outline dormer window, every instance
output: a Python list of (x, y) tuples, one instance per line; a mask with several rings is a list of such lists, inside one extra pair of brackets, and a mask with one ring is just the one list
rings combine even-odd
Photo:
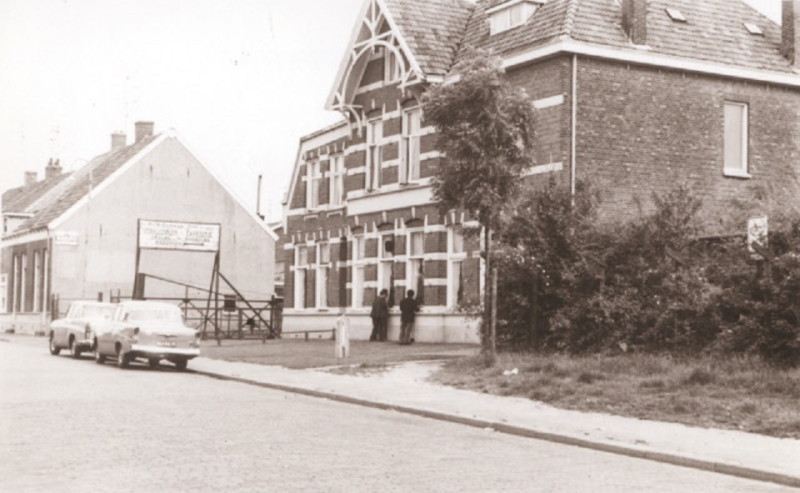
[(512, 0), (487, 10), (486, 13), (489, 17), (490, 31), (491, 35), (506, 31), (523, 24), (528, 21), (531, 17), (541, 5), (544, 1), (524, 0)]
[(763, 30), (758, 25), (751, 23), (749, 23), (745, 22), (744, 25), (746, 29), (750, 34), (755, 35), (759, 35), (763, 36), (764, 34)]
[(675, 22), (679, 22), (686, 23), (687, 19), (681, 11), (677, 9), (673, 8), (666, 8), (665, 10), (670, 18)]

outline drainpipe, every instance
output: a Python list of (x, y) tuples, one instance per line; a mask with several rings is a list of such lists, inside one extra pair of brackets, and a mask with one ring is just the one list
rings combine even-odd
[(577, 106), (577, 54), (573, 54), (572, 67), (571, 94), (571, 120), (570, 165), (570, 186), (571, 194), (574, 198), (576, 191), (576, 128)]

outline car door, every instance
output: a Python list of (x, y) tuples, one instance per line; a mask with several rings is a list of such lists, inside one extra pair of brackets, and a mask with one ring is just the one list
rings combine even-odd
[(70, 320), (72, 319), (75, 312), (80, 306), (76, 303), (70, 304), (70, 306), (64, 318), (54, 323), (53, 330), (53, 335), (56, 345), (60, 347), (68, 347), (68, 335)]

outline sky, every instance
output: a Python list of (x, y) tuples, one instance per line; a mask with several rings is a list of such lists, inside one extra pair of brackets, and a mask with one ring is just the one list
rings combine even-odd
[[(270, 220), (280, 219), (280, 203), (291, 176), (300, 138), (342, 118), (338, 113), (324, 110), (324, 105), (333, 84), (363, 0), (0, 0), (0, 192), (23, 184), (24, 171), (38, 171), (40, 180), (49, 158), (58, 158), (65, 171), (72, 171), (110, 148), (110, 133), (123, 130), (132, 143), (135, 121), (154, 121), (156, 132), (173, 128), (200, 160), (212, 168), (240, 199), (255, 212), (258, 175), (263, 175), (261, 212)], [(774, 20), (780, 17), (780, 0), (745, 0)]]

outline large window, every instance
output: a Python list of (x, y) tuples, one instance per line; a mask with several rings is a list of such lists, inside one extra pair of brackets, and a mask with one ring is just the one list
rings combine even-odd
[(447, 291), (447, 306), (450, 308), (457, 308), (463, 300), (463, 291), (462, 264), (466, 257), (463, 233), (460, 228), (451, 228), (449, 232), (448, 245), (448, 268)]
[(385, 49), (384, 64), (384, 82), (389, 83), (398, 81), (401, 77), (400, 68), (395, 52), (387, 48)]
[(317, 265), (316, 274), (315, 300), (317, 308), (327, 308), (327, 285), (328, 271), (330, 267), (330, 245), (327, 243), (320, 243), (317, 245), (316, 260)]
[(42, 273), (41, 256), (41, 252), (35, 250), (34, 255), (34, 269), (33, 284), (34, 288), (33, 297), (33, 312), (37, 313), (41, 311), (41, 279)]
[(417, 294), (421, 294), (424, 281), (423, 277), (424, 239), (424, 231), (415, 231), (408, 234), (408, 259), (406, 277), (406, 290), (413, 289)]
[(353, 272), (351, 288), (352, 296), (352, 307), (357, 308), (362, 307), (364, 303), (364, 299), (365, 259), (365, 239), (363, 235), (356, 235), (353, 239)]
[(332, 157), (330, 163), (330, 205), (340, 205), (343, 203), (344, 191), (344, 159), (343, 155), (339, 154)]
[(366, 186), (367, 190), (377, 190), (381, 185), (382, 153), (381, 147), (383, 138), (383, 121), (379, 119), (368, 122), (367, 133), (367, 163)]
[(383, 289), (387, 289), (391, 295), (393, 287), (393, 279), (392, 275), (393, 271), (394, 239), (394, 233), (381, 235), (379, 249), (378, 284), (378, 292)]
[(319, 207), (319, 203), (320, 187), (322, 179), (322, 175), (320, 171), (320, 164), (318, 160), (307, 164), (307, 209), (314, 209)]
[(308, 267), (308, 249), (306, 245), (299, 245), (295, 247), (295, 260), (294, 283), (294, 307), (297, 309), (305, 308), (305, 297), (306, 291), (305, 287), (306, 281), (306, 275)]
[(737, 176), (748, 176), (748, 108), (747, 104), (731, 102), (726, 102), (724, 108), (724, 170), (725, 174)]
[(400, 183), (407, 183), (411, 181), (419, 179), (420, 167), (420, 136), (422, 113), (420, 109), (413, 109), (403, 113), (402, 126), (401, 160), (399, 174)]

